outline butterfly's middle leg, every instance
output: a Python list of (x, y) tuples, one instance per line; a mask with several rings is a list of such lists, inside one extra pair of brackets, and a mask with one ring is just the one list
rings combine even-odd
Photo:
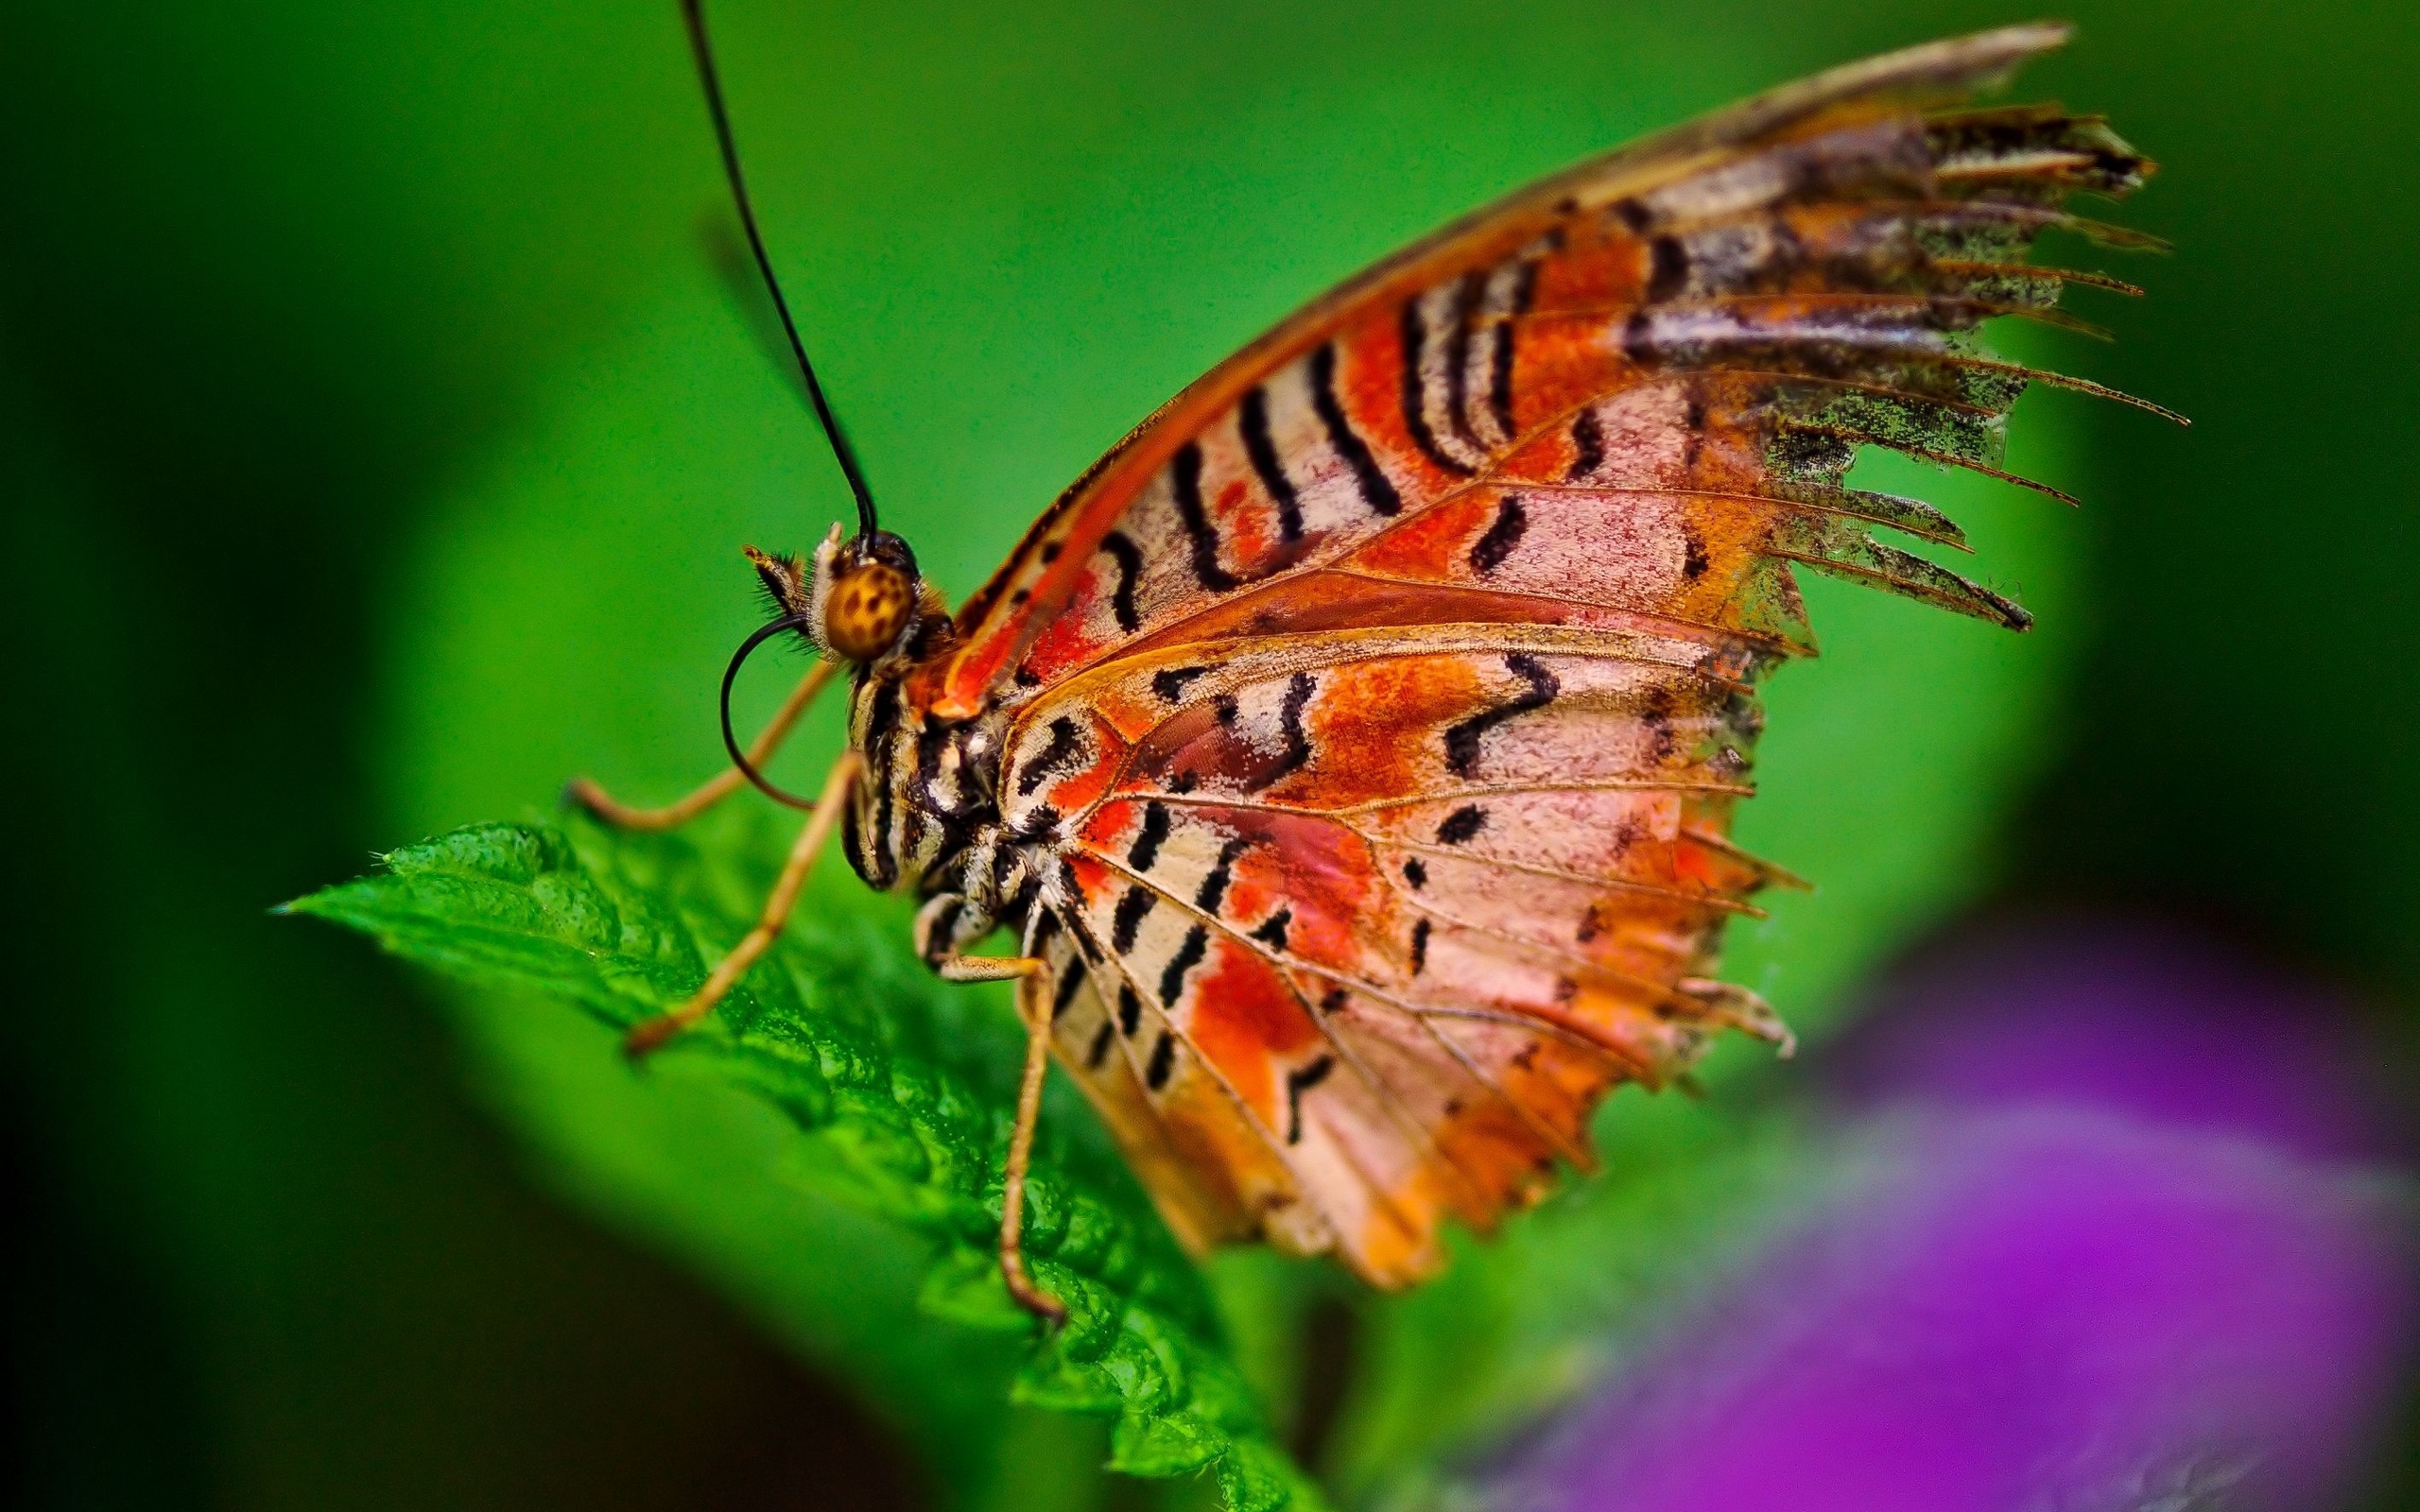
[[(617, 800), (587, 776), (575, 777), (565, 787), (565, 796), (602, 821), (625, 830), (662, 831), (678, 827), (744, 786), (744, 775), (734, 765), (673, 802), (657, 808), (636, 808)], [(831, 680), (843, 663), (824, 659), (809, 669), (746, 751), (750, 763), (761, 770), (782, 745), (805, 709)]]
[(1052, 1028), (1048, 965), (1032, 956), (993, 957), (950, 954), (937, 962), (938, 974), (953, 982), (1015, 981), (1017, 1012), (1027, 1033), (1027, 1048), (1017, 1105), (1004, 1173), (1003, 1209), (998, 1251), (1002, 1277), (1012, 1298), (1026, 1310), (1053, 1324), (1065, 1321), (1065, 1306), (1035, 1285), (1025, 1264), (1021, 1242), (1025, 1187), (1047, 1065)]
[(626, 1051), (635, 1057), (649, 1053), (704, 1018), (774, 942), (784, 928), (812, 865), (851, 799), (856, 782), (865, 770), (862, 757), (854, 750), (847, 750), (836, 762), (768, 897), (756, 925), (715, 965), (697, 992), (679, 1005), (635, 1025), (625, 1039)]

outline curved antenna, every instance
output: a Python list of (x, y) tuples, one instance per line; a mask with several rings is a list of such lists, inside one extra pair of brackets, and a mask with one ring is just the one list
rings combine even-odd
[(774, 272), (752, 208), (711, 49), (700, 0), (683, 0), (683, 10), (730, 186), (753, 257), (797, 361), (811, 404), (855, 497), (862, 534), (872, 536), (878, 529), (873, 501), (856, 457), (823, 393)]
[(731, 711), (731, 696), (735, 679), (748, 658), (767, 640), (786, 630), (809, 628), (812, 620), (806, 615), (787, 615), (759, 628), (744, 641), (732, 659), (723, 677), (720, 693), (721, 730), (727, 751), (735, 766), (752, 785), (779, 802), (804, 810), (813, 810), (816, 801), (790, 793), (770, 782), (751, 763), (736, 741)]

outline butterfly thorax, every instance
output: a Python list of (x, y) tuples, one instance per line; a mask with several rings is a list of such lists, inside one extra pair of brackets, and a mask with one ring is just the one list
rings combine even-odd
[(844, 819), (843, 841), (849, 861), (861, 879), (877, 890), (908, 892), (928, 901), (918, 928), (919, 952), (932, 961), (989, 934), (997, 925), (1021, 923), (1033, 902), (1035, 850), (1031, 837), (1011, 834), (1003, 823), (997, 795), (1004, 734), (1014, 711), (991, 703), (970, 717), (955, 718), (937, 713), (913, 691), (912, 665), (861, 667), (853, 689), (850, 743), (865, 760), (867, 773)]

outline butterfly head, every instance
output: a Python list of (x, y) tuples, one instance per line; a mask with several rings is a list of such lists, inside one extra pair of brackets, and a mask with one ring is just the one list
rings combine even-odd
[(937, 592), (923, 580), (907, 541), (887, 531), (867, 532), (844, 541), (837, 524), (807, 562), (746, 548), (771, 599), (783, 614), (803, 620), (805, 634), (828, 656), (864, 665), (883, 662), (910, 648), (925, 626), (947, 619)]

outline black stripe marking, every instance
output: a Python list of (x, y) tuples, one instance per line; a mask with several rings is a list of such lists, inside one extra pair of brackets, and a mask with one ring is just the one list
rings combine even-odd
[(874, 883), (876, 871), (871, 865), (859, 821), (859, 806), (854, 801), (843, 805), (840, 823), (842, 850), (853, 868), (871, 885)]
[[(1513, 413), (1515, 320), (1508, 318), (1495, 326), (1489, 402), (1498, 431), (1509, 443), (1517, 434)], [(1528, 314), (1533, 302), (1540, 266), (1536, 260), (1521, 263), (1515, 281), (1511, 311), (1512, 318)]]
[(1037, 804), (1031, 808), (1010, 833), (1012, 838), (1021, 841), (1033, 841), (1044, 836), (1060, 823), (1062, 816), (1052, 805)]
[(1570, 431), (1576, 457), (1565, 474), (1565, 482), (1581, 480), (1596, 472), (1604, 461), (1603, 435), (1597, 411), (1592, 407), (1582, 410), (1574, 419)]
[(1174, 1044), (1172, 1036), (1163, 1031), (1153, 1049), (1146, 1072), (1146, 1079), (1149, 1089), (1153, 1091), (1161, 1091), (1169, 1079), (1173, 1063)]
[(1120, 532), (1111, 530), (1102, 540), (1100, 549), (1114, 558), (1119, 570), (1119, 577), (1112, 596), (1113, 615), (1120, 628), (1131, 633), (1140, 628), (1140, 621), (1134, 601), (1134, 594), (1143, 565), (1142, 553), (1132, 541)]
[(1422, 297), (1417, 295), (1405, 302), (1399, 313), (1400, 406), (1407, 431), (1425, 453), (1441, 465), (1448, 465), (1438, 454), (1435, 441), (1425, 418), (1423, 369), (1425, 362), (1426, 322), (1421, 310)]
[(1052, 1018), (1054, 1022), (1065, 1013), (1087, 979), (1088, 967), (1080, 955), (1071, 955), (1067, 965), (1060, 974), (1053, 998)]
[(1049, 738), (1043, 748), (1018, 774), (1016, 791), (1020, 798), (1031, 796), (1056, 768), (1063, 765), (1080, 752), (1076, 722), (1071, 716), (1063, 715), (1053, 719), (1048, 727)]
[(1335, 393), (1334, 380), (1338, 358), (1337, 345), (1330, 341), (1311, 353), (1308, 373), (1315, 410), (1323, 424), (1331, 447), (1352, 471), (1364, 504), (1376, 515), (1392, 518), (1401, 510), (1401, 498), (1347, 417)]
[(1489, 408), (1498, 433), (1509, 440), (1516, 434), (1512, 418), (1514, 326), (1509, 319), (1495, 325), (1493, 332)]
[(1140, 1001), (1130, 984), (1122, 984), (1118, 992), (1117, 1010), (1117, 1024), (1119, 1032), (1129, 1038), (1132, 1037), (1139, 1025), (1141, 1007)]
[(1203, 588), (1214, 593), (1226, 593), (1239, 586), (1239, 579), (1226, 572), (1218, 559), (1219, 537), (1207, 516), (1201, 491), (1202, 455), (1199, 442), (1187, 441), (1170, 461), (1170, 476), (1175, 505), (1190, 541), (1190, 563), (1195, 576)]
[(1060, 933), (1062, 926), (1059, 917), (1055, 911), (1046, 908), (1032, 914), (1023, 953), (1031, 956), (1040, 956), (1050, 940)]
[(1097, 1071), (1103, 1063), (1112, 1040), (1112, 1024), (1104, 1019), (1086, 1053), (1085, 1061), (1087, 1069)]
[(1129, 852), (1128, 861), (1131, 868), (1139, 872), (1148, 872), (1155, 863), (1159, 850), (1168, 834), (1170, 818), (1167, 809), (1156, 800), (1146, 804), (1140, 831)]
[(1281, 907), (1259, 926), (1251, 932), (1251, 937), (1265, 942), (1279, 953), (1288, 950), (1288, 931), (1291, 917), (1289, 907)]
[(1280, 728), (1285, 740), (1285, 753), (1279, 765), (1270, 775), (1270, 781), (1299, 769), (1309, 763), (1314, 749), (1304, 727), (1303, 715), (1315, 688), (1314, 678), (1307, 672), (1297, 672), (1291, 677), (1280, 709)]
[(1028, 867), (1022, 856), (1016, 862), (1020, 876), (1016, 888), (995, 910), (995, 919), (1013, 930), (1031, 916), (1042, 887), (1042, 879), (1038, 871)]
[(1424, 887), (1427, 879), (1427, 871), (1424, 862), (1416, 857), (1406, 860), (1403, 867), (1403, 875), (1414, 891)]
[(1332, 988), (1322, 996), (1318, 1006), (1322, 1015), (1332, 1015), (1344, 1007), (1349, 1001), (1350, 995), (1348, 988), (1338, 987)]
[(1231, 879), (1233, 863), (1250, 847), (1251, 842), (1240, 837), (1229, 839), (1222, 847), (1217, 861), (1203, 880), (1197, 897), (1197, 905), (1201, 912), (1216, 917)]
[(1186, 684), (1206, 674), (1210, 668), (1199, 666), (1164, 669), (1154, 674), (1150, 684), (1155, 696), (1172, 705), (1181, 702)]
[(1484, 280), (1477, 271), (1465, 275), (1457, 283), (1449, 315), (1450, 322), (1444, 355), (1446, 384), (1445, 417), (1454, 434), (1475, 449), (1481, 449), (1468, 416), (1468, 373), (1472, 331), (1483, 293)]
[(1459, 845), (1470, 840), (1485, 827), (1487, 817), (1484, 809), (1476, 804), (1467, 804), (1456, 810), (1440, 824), (1437, 833), (1439, 844)]
[(1301, 1100), (1303, 1093), (1317, 1086), (1327, 1077), (1334, 1066), (1334, 1057), (1323, 1055), (1317, 1059), (1288, 1074), (1287, 1082), (1288, 1103), (1288, 1125), (1286, 1141), (1289, 1144), (1298, 1143), (1302, 1133), (1301, 1113)]
[(1648, 310), (1641, 308), (1634, 312), (1625, 322), (1622, 337), (1622, 348), (1625, 357), (1634, 364), (1646, 367), (1655, 361), (1660, 352), (1654, 341), (1655, 320)]
[(1687, 285), (1689, 274), (1689, 256), (1677, 237), (1662, 233), (1650, 241), (1650, 276), (1647, 283), (1645, 297), (1649, 302), (1663, 302), (1682, 293)]
[[(1058, 860), (1058, 874), (1063, 903), (1080, 912), (1087, 906), (1088, 901), (1075, 869), (1065, 857)], [(1080, 944), (1090, 949), (1091, 941), (1086, 932), (1079, 931), (1074, 936)]]
[(1706, 543), (1701, 533), (1685, 524), (1683, 529), (1685, 547), (1683, 573), (1685, 579), (1694, 582), (1705, 574), (1710, 565)]
[(963, 871), (971, 864), (966, 859), (974, 831), (987, 822), (966, 815), (938, 815), (933, 816), (939, 820), (930, 827), (938, 832), (939, 839), (928, 848), (921, 845), (921, 835), (903, 843), (903, 850), (925, 850), (935, 858), (932, 870), (947, 868)]
[(1238, 412), (1238, 431), (1247, 455), (1261, 484), (1277, 507), (1280, 541), (1288, 544), (1299, 540), (1304, 530), (1298, 496), (1275, 449), (1270, 428), (1266, 386), (1256, 386), (1243, 396)]
[[(1469, 475), (1473, 470), (1443, 452), (1425, 414), (1426, 323), (1422, 311), (1423, 297), (1414, 296), (1402, 306), (1398, 321), (1401, 349), (1400, 405), (1406, 431), (1424, 455), (1443, 470), (1460, 475)], [(1449, 378), (1450, 393), (1458, 399), (1461, 386), (1458, 374)]]
[(938, 807), (946, 812), (955, 812), (955, 799), (945, 804), (934, 785), (940, 774), (942, 757), (954, 733), (949, 726), (937, 720), (918, 735), (917, 781), (921, 791)]
[(901, 684), (886, 679), (878, 686), (869, 716), (864, 747), (869, 773), (873, 775), (874, 801), (871, 833), (862, 837), (864, 865), (858, 868), (871, 884), (885, 889), (898, 877), (893, 849), (894, 784), (889, 778), (892, 763), (891, 747), (899, 724), (903, 702)]
[(1471, 548), (1468, 558), (1474, 570), (1482, 575), (1490, 574), (1507, 558), (1522, 540), (1527, 528), (1526, 509), (1518, 495), (1507, 493), (1500, 499), (1495, 519)]
[(1160, 984), (1160, 1000), (1164, 1011), (1172, 1011), (1182, 996), (1185, 974), (1202, 959), (1206, 952), (1207, 930), (1205, 925), (1197, 923), (1186, 934), (1178, 950), (1166, 966)]
[(1430, 919), (1423, 918), (1415, 922), (1410, 937), (1410, 970), (1413, 976), (1420, 975), (1425, 969), (1428, 943), (1432, 927)]
[(1139, 924), (1157, 903), (1157, 895), (1147, 886), (1138, 884), (1129, 887), (1115, 907), (1113, 918), (1112, 945), (1122, 955), (1132, 951)]
[(1559, 679), (1535, 657), (1523, 651), (1507, 654), (1505, 665), (1527, 684), (1525, 690), (1507, 702), (1482, 712), (1449, 728), (1444, 736), (1448, 767), (1460, 777), (1471, 777), (1480, 753), (1481, 737), (1494, 727), (1519, 714), (1548, 705), (1560, 692)]

